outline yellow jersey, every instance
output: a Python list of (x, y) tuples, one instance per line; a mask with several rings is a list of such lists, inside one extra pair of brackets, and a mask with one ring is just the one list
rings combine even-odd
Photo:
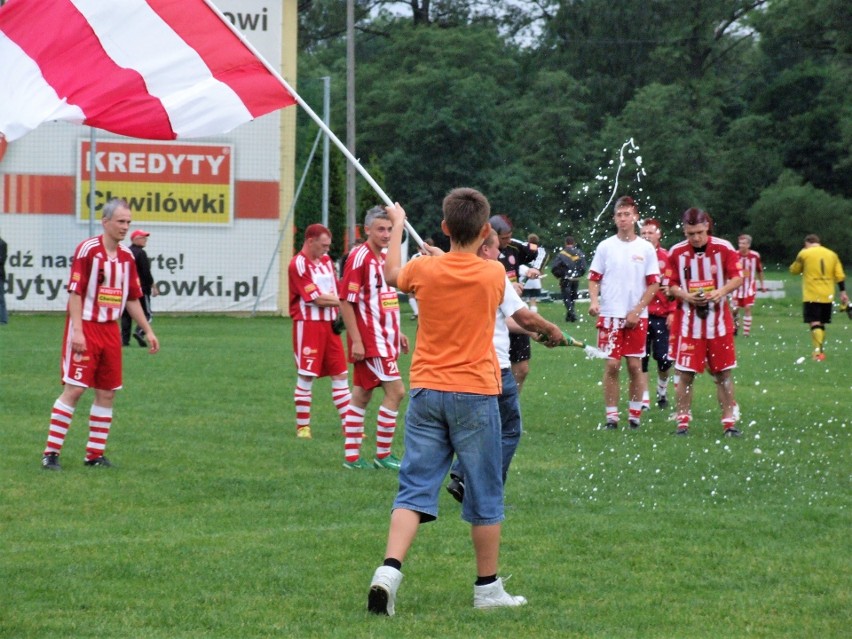
[(803, 275), (803, 302), (832, 303), (835, 299), (835, 284), (845, 280), (845, 275), (838, 254), (820, 245), (815, 245), (801, 250), (790, 268), (790, 273)]

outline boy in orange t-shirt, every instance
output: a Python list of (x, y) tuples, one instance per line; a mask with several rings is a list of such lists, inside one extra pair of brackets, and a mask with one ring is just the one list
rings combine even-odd
[(399, 474), (399, 488), (392, 511), (384, 564), (375, 571), (369, 592), (368, 611), (393, 616), (396, 593), (403, 576), (400, 568), (421, 524), (437, 518), (439, 492), (456, 453), (468, 477), (461, 517), (470, 523), (477, 564), (477, 580), (474, 586), (474, 608), (488, 608), (525, 605), (527, 599), (507, 594), (497, 573), (503, 505), (500, 422), (497, 398), (501, 389), (501, 373), (492, 342), (497, 309), (503, 298), (506, 276), (500, 263), (480, 259), (476, 253), (489, 232), (490, 205), (485, 197), (475, 189), (462, 188), (451, 191), (444, 199), (442, 229), (450, 238), (450, 252), (442, 255), (427, 254), (402, 266), (400, 248), (406, 212), (397, 204), (386, 209), (394, 225), (384, 268), (387, 283), (405, 293), (414, 292), (419, 304), (418, 334), (410, 371), (410, 396), (405, 422), (405, 450)]

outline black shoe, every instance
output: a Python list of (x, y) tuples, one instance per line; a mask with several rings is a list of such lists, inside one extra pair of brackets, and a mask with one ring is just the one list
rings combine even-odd
[(605, 426), (607, 430), (618, 430), (619, 426), (618, 422), (616, 421), (607, 421)]
[(129, 340), (128, 342), (123, 342), (122, 345), (123, 347), (127, 347), (130, 346)]
[(688, 427), (678, 427), (677, 430), (672, 433), (673, 434), (679, 436), (686, 436), (689, 434)]
[(628, 423), (630, 429), (633, 430), (638, 430), (640, 427), (640, 422), (636, 420), (629, 420)]
[(113, 467), (112, 463), (104, 456), (102, 456), (89, 460), (87, 460), (83, 463), (87, 466), (94, 467)]
[(660, 409), (665, 409), (668, 405), (669, 404), (666, 396), (664, 395), (658, 395), (657, 398), (657, 404)]
[(724, 429), (724, 437), (741, 437), (742, 435), (741, 431), (734, 427)]
[(43, 455), (42, 464), (42, 470), (61, 471), (62, 469), (59, 463), (59, 453), (48, 453)]
[(462, 504), (464, 495), (464, 485), (463, 480), (451, 474), (451, 479), (446, 488), (447, 492), (458, 502)]
[(148, 346), (146, 341), (144, 337), (140, 334), (134, 333), (133, 336), (139, 345), (139, 346), (144, 348)]

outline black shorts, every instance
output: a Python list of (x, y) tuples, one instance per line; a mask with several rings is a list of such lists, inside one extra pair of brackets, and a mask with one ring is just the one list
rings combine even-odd
[(517, 363), (531, 359), (531, 341), (529, 336), (520, 334), (510, 334), (510, 347), (509, 354), (511, 363)]
[(817, 322), (824, 324), (831, 323), (833, 305), (830, 303), (804, 302), (803, 307), (803, 321), (809, 324)]
[(668, 357), (669, 341), (669, 332), (666, 321), (666, 317), (649, 315), (646, 348), (646, 355), (642, 360), (642, 371), (648, 373), (649, 353), (658, 364), (659, 371), (665, 371), (669, 369), (673, 363)]

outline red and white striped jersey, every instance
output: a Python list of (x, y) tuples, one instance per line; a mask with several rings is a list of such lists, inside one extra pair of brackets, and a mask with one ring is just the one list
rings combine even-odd
[(333, 262), (328, 255), (323, 255), (318, 264), (314, 262), (300, 250), (291, 261), (288, 269), (290, 302), (289, 307), (292, 320), (333, 321), (338, 317), (338, 309), (334, 307), (321, 307), (312, 302), (320, 295), (329, 293), (338, 298), (337, 280)]
[(76, 248), (72, 265), (70, 279), (67, 289), (70, 293), (79, 295), (83, 298), (82, 320), (104, 323), (118, 320), (121, 316), (127, 301), (138, 299), (143, 295), (133, 254), (126, 246), (119, 244), (114, 258), (108, 255), (101, 235), (84, 241)]
[(660, 273), (660, 287), (648, 306), (648, 314), (653, 316), (664, 317), (670, 313), (675, 311), (676, 305), (675, 301), (669, 300), (664, 290), (668, 285), (668, 277), (669, 265), (668, 263), (669, 255), (667, 251), (661, 247), (656, 247), (656, 252)]
[[(731, 278), (743, 276), (738, 253), (728, 241), (711, 236), (703, 252), (697, 253), (688, 241), (679, 242), (669, 250), (670, 284), (675, 285), (694, 294), (700, 290), (709, 291), (722, 288)], [(679, 301), (674, 325), (679, 326), (680, 335), (695, 338), (713, 338), (730, 334), (733, 330), (733, 322), (727, 295), (721, 302), (707, 305), (708, 314), (705, 319), (699, 318), (695, 312), (695, 308), (686, 301)]]
[[(367, 242), (351, 251), (346, 264), (342, 282), (342, 298), (354, 305), (358, 329), (365, 349), (365, 357), (377, 357), (397, 359), (400, 349), (400, 312), (397, 290), (386, 283), (383, 272), (384, 255), (376, 255)], [(347, 339), (351, 349), (351, 338)]]
[(748, 254), (744, 256), (738, 252), (739, 258), (742, 264), (743, 278), (743, 284), (733, 292), (734, 299), (742, 299), (755, 296), (756, 292), (756, 283), (758, 280), (758, 274), (762, 274), (763, 268), (759, 253), (753, 250), (749, 250)]

